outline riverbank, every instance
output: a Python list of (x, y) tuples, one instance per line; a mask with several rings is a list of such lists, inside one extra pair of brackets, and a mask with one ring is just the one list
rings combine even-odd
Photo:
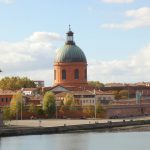
[(138, 120), (134, 121), (132, 120), (126, 121), (125, 120), (116, 122), (109, 121), (106, 123), (98, 123), (98, 122), (86, 124), (72, 125), (68, 125), (64, 124), (63, 126), (47, 127), (32, 127), (14, 126), (8, 126), (1, 128), (0, 129), (0, 137), (11, 136), (28, 135), (48, 134), (61, 133), (75, 132), (88, 131), (86, 130), (93, 131), (98, 130), (103, 132), (110, 131), (150, 131), (150, 120)]

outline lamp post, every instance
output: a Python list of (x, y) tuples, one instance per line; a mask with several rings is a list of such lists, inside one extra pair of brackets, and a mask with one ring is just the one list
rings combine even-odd
[(57, 100), (56, 102), (56, 120), (57, 118)]
[(16, 124), (17, 126), (18, 118), (18, 101), (16, 101)]
[(20, 113), (21, 117), (21, 121), (22, 119), (22, 104), (23, 98), (21, 98), (21, 115)]
[(57, 109), (58, 103), (56, 100), (56, 120), (57, 118), (58, 113), (57, 115)]
[(94, 102), (95, 109), (94, 113), (95, 111), (95, 121), (96, 119), (96, 93), (94, 88), (94, 100), (95, 104)]

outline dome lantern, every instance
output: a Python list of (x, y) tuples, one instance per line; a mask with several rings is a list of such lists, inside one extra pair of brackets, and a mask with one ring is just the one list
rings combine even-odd
[(71, 30), (70, 24), (69, 26), (69, 31), (65, 34), (67, 34), (67, 39), (66, 44), (69, 45), (75, 45), (75, 43), (73, 39), (73, 34), (74, 34)]

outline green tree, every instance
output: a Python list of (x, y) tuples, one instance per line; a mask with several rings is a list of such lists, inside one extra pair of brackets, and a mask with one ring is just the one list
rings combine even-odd
[(19, 113), (20, 115), (21, 109), (22, 107), (22, 111), (24, 106), (23, 103), (23, 97), (21, 93), (17, 92), (18, 93), (14, 94), (10, 103), (10, 113), (14, 116)]
[(53, 116), (56, 110), (55, 96), (54, 93), (50, 92), (46, 92), (43, 99), (43, 108), (44, 112), (48, 114), (49, 116)]
[(36, 86), (33, 81), (29, 79), (26, 77), (4, 77), (6, 78), (2, 78), (0, 81), (0, 88), (4, 90), (13, 90), (13, 91), (23, 88), (29, 88), (36, 87)]
[(36, 114), (39, 115), (44, 115), (44, 110), (42, 108), (38, 107), (36, 110)]

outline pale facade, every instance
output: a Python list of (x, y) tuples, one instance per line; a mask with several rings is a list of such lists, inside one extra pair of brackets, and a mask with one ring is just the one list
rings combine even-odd
[(97, 92), (95, 93), (91, 91), (67, 91), (69, 92), (64, 92), (57, 94), (56, 95), (56, 99), (60, 105), (62, 100), (63, 101), (64, 101), (66, 94), (69, 93), (72, 95), (73, 95), (75, 102), (78, 103), (78, 104), (83, 106), (94, 105), (98, 103), (103, 104), (108, 104), (112, 101), (114, 100), (114, 95), (111, 93), (107, 93), (100, 91), (102, 92)]

